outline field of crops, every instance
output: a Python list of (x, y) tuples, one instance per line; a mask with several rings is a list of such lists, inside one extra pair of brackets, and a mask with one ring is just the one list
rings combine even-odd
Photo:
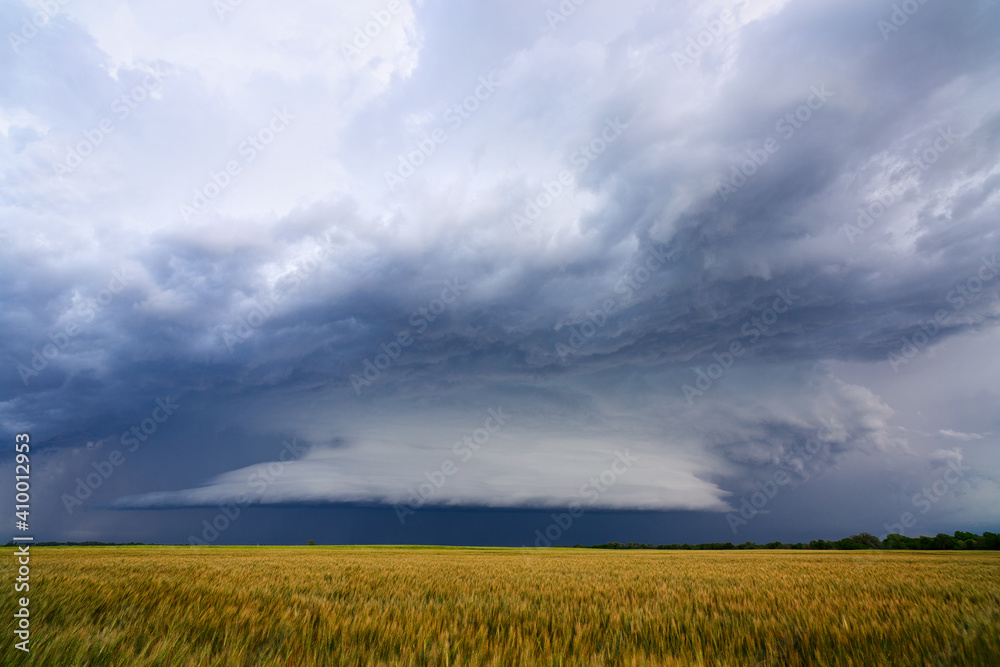
[[(0, 651), (1, 664), (73, 665), (729, 665), (1000, 665), (1000, 552), (637, 551), (351, 547), (35, 547), (31, 559), (32, 652), (29, 657), (14, 649), (10, 629)], [(1, 568), (6, 581), (15, 579), (13, 549), (4, 548)], [(3, 596), (3, 615), (11, 625), (14, 593)]]

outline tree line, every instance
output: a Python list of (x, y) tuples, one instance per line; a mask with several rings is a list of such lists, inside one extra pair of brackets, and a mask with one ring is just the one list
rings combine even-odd
[(834, 541), (819, 539), (808, 542), (784, 543), (778, 541), (762, 544), (747, 541), (737, 545), (730, 542), (722, 543), (684, 544), (667, 544), (657, 545), (632, 542), (626, 543), (613, 542), (591, 545), (573, 545), (578, 548), (617, 549), (705, 550), (750, 549), (786, 549), (841, 550), (877, 549), (886, 550), (1000, 550), (1000, 534), (985, 531), (982, 535), (963, 531), (957, 531), (952, 535), (940, 533), (933, 537), (926, 536), (910, 537), (896, 533), (889, 534), (883, 540), (866, 532)]

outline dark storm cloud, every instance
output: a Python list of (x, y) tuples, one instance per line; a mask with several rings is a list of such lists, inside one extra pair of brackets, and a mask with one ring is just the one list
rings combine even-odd
[[(858, 452), (924, 457), (931, 445), (921, 436), (901, 436), (893, 398), (839, 378), (831, 363), (860, 363), (897, 378), (954, 340), (995, 330), (998, 308), (1000, 112), (997, 108), (1000, 12), (988, 3), (926, 4), (888, 35), (892, 3), (748, 3), (734, 5), (735, 19), (686, 66), (677, 65), (723, 5), (585, 6), (553, 31), (538, 6), (519, 6), (488, 39), (477, 39), (434, 5), (401, 18), (407, 28), (375, 39), (362, 66), (345, 63), (334, 46), (312, 66), (280, 48), (245, 63), (211, 61), (213, 25), (183, 55), (169, 48), (168, 28), (139, 15), (131, 29), (152, 46), (140, 47), (87, 12), (72, 16), (70, 41), (2, 61), (12, 85), (4, 99), (4, 251), (2, 416), (7, 430), (30, 429), (59, 462), (89, 441), (116, 442), (167, 396), (185, 406), (176, 419), (203, 448), (161, 432), (159, 445), (204, 464), (170, 476), (170, 486), (117, 487), (127, 506), (220, 502), (247, 467), (276, 456), (264, 445), (247, 445), (247, 433), (297, 433), (316, 450), (270, 491), (274, 501), (393, 501), (490, 408), (504, 403), (516, 414), (510, 443), (467, 471), (437, 501), (487, 505), (562, 504), (627, 433), (653, 473), (623, 478), (601, 505), (722, 510), (761, 468), (780, 462), (831, 418), (843, 426), (822, 441), (831, 466)], [(53, 177), (49, 164), (82, 138), (140, 73), (160, 62), (171, 73), (165, 85), (67, 180)], [(177, 207), (224, 169), (246, 132), (257, 132), (276, 103), (296, 116), (206, 211), (182, 221)], [(51, 52), (71, 59), (72, 95), (54, 81), (40, 87), (31, 81), (52, 68)], [(456, 126), (446, 119), (490, 75), (501, 84)], [(385, 174), (418, 152), (420, 163), (398, 188), (387, 188)], [(249, 53), (254, 41), (226, 32), (233, 53)], [(209, 415), (217, 432), (195, 435), (189, 421)], [(52, 474), (64, 486), (77, 474), (68, 462)], [(966, 432), (960, 420), (934, 429)], [(466, 8), (482, 24), (499, 20)], [(443, 127), (447, 141), (426, 144)]]

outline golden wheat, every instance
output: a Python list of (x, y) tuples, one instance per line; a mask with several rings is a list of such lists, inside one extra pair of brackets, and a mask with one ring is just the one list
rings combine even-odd
[[(604, 665), (1000, 665), (1000, 552), (860, 552), (740, 551), (703, 552), (361, 547), (43, 547), (32, 549), (32, 664), (45, 665)], [(10, 636), (0, 651), (4, 665), (25, 662)], [(13, 581), (14, 557), (5, 549), (2, 572)], [(6, 596), (5, 618), (12, 619), (13, 598)]]

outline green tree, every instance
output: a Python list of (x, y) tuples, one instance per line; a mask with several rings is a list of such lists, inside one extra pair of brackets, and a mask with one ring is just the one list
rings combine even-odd
[(903, 540), (906, 538), (902, 535), (897, 533), (890, 533), (882, 542), (882, 549), (903, 549), (904, 547)]
[(956, 547), (955, 540), (952, 536), (942, 533), (938, 533), (933, 540), (933, 549), (952, 550)]
[(875, 536), (867, 532), (863, 532), (856, 535), (852, 535), (850, 539), (856, 543), (872, 549), (880, 549), (882, 545), (880, 540)]

